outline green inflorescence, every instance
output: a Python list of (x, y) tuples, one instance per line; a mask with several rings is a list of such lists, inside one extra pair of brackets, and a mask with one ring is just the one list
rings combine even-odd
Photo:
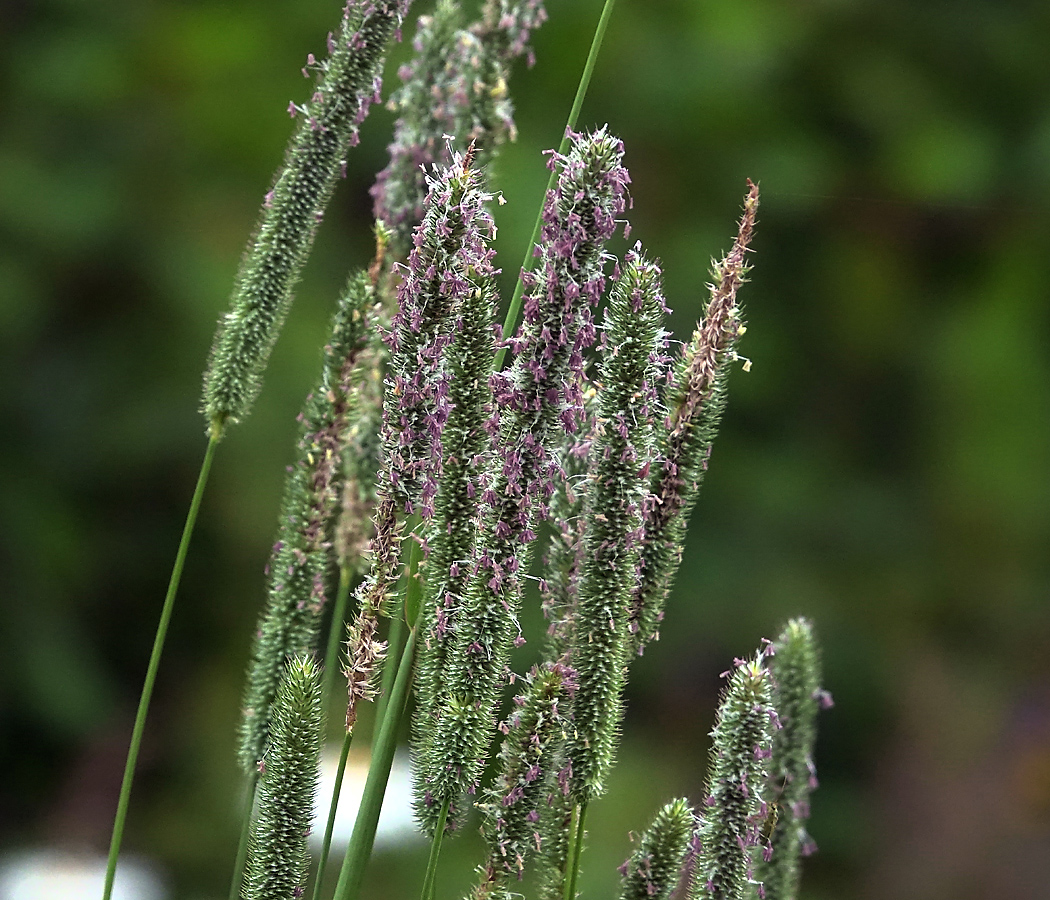
[[(435, 514), (428, 530), (429, 557), (426, 566), (425, 590), (418, 627), (421, 635), (416, 678), (419, 711), (413, 727), (413, 746), (419, 778), (425, 779), (429, 768), (424, 760), (433, 723), (433, 713), (447, 665), (447, 655), (454, 639), (458, 607), (471, 575), (477, 539), (477, 519), (482, 475), (490, 461), (490, 440), (484, 426), (491, 414), (492, 392), (489, 384), (494, 352), (493, 320), (495, 289), (489, 277), (461, 303), (455, 337), (448, 353), (451, 380), (449, 388), (450, 412), (443, 435), (442, 475), (435, 505)], [(439, 811), (417, 802), (417, 815), (428, 832), (434, 827), (431, 817)]]
[(761, 826), (767, 812), (766, 788), (770, 750), (776, 714), (773, 707), (773, 688), (770, 673), (758, 660), (740, 663), (729, 675), (729, 681), (718, 710), (716, 725), (711, 733), (712, 743), (707, 789), (697, 836), (699, 846), (689, 900), (742, 900), (749, 895), (755, 851), (760, 839)]
[[(412, 246), (412, 234), (423, 215), (427, 187), (424, 171), (431, 165), (452, 162), (446, 143), (450, 140), (459, 147), (473, 146), (476, 164), (484, 165), (501, 142), (516, 137), (507, 83), (513, 59), (527, 51), (528, 34), (546, 19), (542, 11), (510, 8), (501, 0), (487, 2), (481, 20), (467, 27), (458, 1), (439, 0), (432, 16), (420, 16), (415, 42), (416, 56), (400, 72), (404, 84), (392, 96), (390, 106), (399, 113), (388, 165), (379, 175), (372, 193), (376, 201), (374, 214), (390, 228), (394, 256), (405, 257)], [(513, 6), (543, 6), (537, 0)]]
[(463, 798), (476, 789), (488, 752), (511, 645), (518, 633), (517, 612), (539, 513), (539, 498), (550, 483), (550, 462), (559, 422), (575, 425), (581, 403), (582, 351), (593, 328), (587, 303), (597, 302), (604, 280), (604, 243), (615, 228), (615, 216), (623, 210), (627, 173), (622, 167), (622, 144), (603, 130), (591, 135), (577, 135), (572, 151), (563, 160), (557, 187), (546, 198), (544, 240), (539, 250), (542, 259), (525, 304), (525, 320), (514, 343), (518, 353), (508, 373), (500, 376), (496, 399), (501, 411), (492, 476), (483, 494), (477, 560), (462, 600), (439, 699), (433, 708), (436, 720), (426, 759), (427, 772), (417, 780), (417, 808), (438, 809), (448, 802), (453, 825), (463, 817)]
[(227, 422), (240, 420), (247, 414), (261, 386), (261, 377), (292, 300), (292, 294), (351, 145), (355, 142), (360, 123), (378, 93), (379, 79), (388, 43), (399, 27), (410, 0), (349, 0), (339, 30), (329, 41), (329, 57), (321, 63), (307, 61), (321, 76), (311, 100), (301, 108), (292, 104), (288, 110), (300, 120), (287, 152), (285, 162), (265, 200), (258, 226), (241, 262), (229, 310), (220, 321), (204, 380), (202, 408), (214, 436), (220, 434)]
[(307, 847), (317, 786), (323, 719), (319, 668), (310, 657), (294, 657), (283, 670), (274, 705), (272, 721), (272, 741), (262, 767), (257, 815), (252, 828), (244, 893), (245, 900), (298, 900), (305, 888), (309, 858)]
[(295, 655), (316, 651), (323, 610), (329, 590), (331, 523), (340, 498), (342, 450), (350, 410), (361, 373), (360, 360), (375, 329), (371, 318), (373, 292), (368, 278), (354, 274), (347, 283), (334, 318), (332, 336), (324, 351), (323, 373), (315, 390), (308, 397), (299, 418), (298, 456), (287, 477), (277, 539), (269, 562), (267, 600), (259, 622), (250, 657), (240, 733), (240, 763), (249, 773), (266, 750), (270, 710), (284, 663)]
[(622, 876), (620, 900), (666, 900), (678, 885), (683, 865), (696, 824), (695, 816), (687, 801), (681, 798), (673, 801), (662, 808), (642, 836), (636, 849), (620, 869)]
[(640, 531), (652, 452), (652, 423), (656, 413), (655, 380), (658, 373), (664, 308), (659, 267), (632, 251), (612, 291), (606, 319), (606, 344), (599, 374), (597, 435), (594, 442), (594, 473), (587, 486), (587, 505), (582, 568), (576, 600), (570, 661), (579, 678), (573, 702), (573, 726), (566, 749), (572, 765), (571, 792), (577, 803), (584, 804), (602, 792), (604, 780), (612, 764), (622, 710), (621, 696), (625, 675), (629, 596), (636, 579)]
[(735, 343), (745, 330), (736, 294), (747, 273), (746, 256), (752, 235), (758, 204), (758, 186), (750, 184), (737, 236), (729, 255), (713, 265), (711, 297), (704, 317), (677, 362), (665, 399), (667, 418), (657, 434), (659, 464), (654, 467), (650, 489), (654, 499), (647, 509), (642, 554), (641, 576), (631, 601), (632, 651), (639, 655), (657, 635), (665, 603), (680, 562), (689, 517), (706, 468), (726, 400), (725, 381), (730, 362), (736, 358)]
[(769, 665), (775, 682), (774, 699), (781, 727), (774, 736), (768, 790), (771, 800), (776, 806), (776, 816), (766, 853), (756, 867), (756, 878), (763, 883), (766, 900), (795, 900), (801, 873), (800, 856), (812, 847), (804, 826), (809, 814), (809, 796), (816, 783), (813, 762), (817, 715), (821, 702), (830, 702), (821, 685), (819, 649), (811, 625), (806, 619), (798, 618), (790, 621), (774, 644), (775, 653)]
[(482, 829), (488, 848), (488, 860), (479, 871), (480, 879), (475, 891), (475, 900), (490, 898), (510, 900), (512, 893), (506, 883), (523, 878), (526, 859), (541, 847), (542, 839), (538, 825), (541, 807), (545, 804), (546, 783), (557, 758), (557, 749), (564, 736), (566, 727), (567, 698), (573, 686), (571, 670), (561, 665), (547, 663), (529, 673), (527, 687), (515, 698), (516, 709), (507, 724), (499, 760), (499, 771), (493, 784), (478, 803), (483, 818)]

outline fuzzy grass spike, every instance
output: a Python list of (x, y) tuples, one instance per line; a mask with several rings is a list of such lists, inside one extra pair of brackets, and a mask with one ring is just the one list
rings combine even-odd
[(310, 54), (304, 74), (313, 70), (320, 76), (310, 101), (304, 105), (289, 104), (289, 113), (299, 123), (285, 156), (285, 163), (263, 203), (259, 224), (245, 252), (235, 282), (230, 309), (220, 320), (204, 382), (202, 407), (213, 435), (220, 435), (226, 423), (244, 419), (260, 389), (262, 375), (292, 301), (293, 292), (340, 174), (349, 148), (357, 142), (358, 129), (379, 94), (382, 68), (390, 38), (398, 32), (411, 0), (347, 0), (338, 32), (328, 35), (328, 58), (319, 62)]
[(318, 779), (318, 766), (323, 725), (319, 668), (310, 657), (297, 657), (289, 662), (282, 675), (274, 706), (271, 743), (262, 768), (257, 816), (252, 829), (244, 894), (245, 900), (298, 900), (305, 889), (309, 859), (307, 847)]
[(765, 900), (794, 900), (797, 896), (801, 872), (800, 857), (813, 851), (814, 846), (806, 831), (805, 823), (809, 815), (809, 797), (816, 784), (813, 753), (816, 737), (816, 719), (820, 707), (831, 705), (830, 695), (821, 689), (820, 660), (819, 649), (810, 622), (802, 618), (790, 620), (774, 645), (775, 651), (770, 667), (775, 683), (774, 699), (781, 727), (774, 736), (770, 766), (769, 794), (776, 807), (776, 820), (763, 858), (757, 865), (757, 878), (763, 883)]

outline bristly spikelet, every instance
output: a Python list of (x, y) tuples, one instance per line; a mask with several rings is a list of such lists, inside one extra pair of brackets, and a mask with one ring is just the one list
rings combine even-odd
[(622, 877), (620, 900), (666, 900), (678, 884), (683, 864), (696, 823), (694, 813), (685, 799), (677, 799), (661, 809), (641, 838), (636, 849), (620, 869)]
[(375, 508), (380, 454), (380, 432), (382, 419), (383, 387), (388, 352), (376, 331), (371, 337), (361, 356), (359, 385), (350, 416), (342, 454), (343, 482), (341, 506), (333, 542), (337, 564), (348, 572), (358, 572), (361, 568), (373, 535), (372, 516)]
[(482, 516), (477, 561), (459, 611), (453, 648), (449, 652), (442, 697), (434, 712), (436, 722), (426, 759), (429, 771), (419, 774), (426, 808), (433, 810), (448, 801), (453, 824), (462, 816), (462, 797), (477, 785), (495, 726), (495, 714), (511, 645), (518, 633), (517, 612), (537, 520), (546, 509), (552, 490), (552, 451), (558, 428), (575, 429), (580, 418), (583, 351), (594, 339), (591, 308), (604, 290), (604, 242), (613, 234), (617, 215), (624, 209), (627, 174), (622, 165), (622, 144), (603, 129), (592, 135), (575, 135), (571, 153), (551, 164), (562, 166), (557, 183), (546, 199), (539, 266), (531, 279), (523, 308), (524, 320), (512, 344), (518, 354), (508, 373), (492, 377), (499, 417), (493, 477), (482, 494)]
[[(448, 351), (451, 380), (449, 388), (450, 413), (443, 436), (442, 476), (435, 506), (435, 514), (427, 532), (428, 555), (424, 594), (418, 626), (420, 637), (417, 653), (416, 683), (418, 712), (413, 729), (413, 751), (417, 759), (424, 753), (433, 719), (433, 711), (445, 672), (447, 652), (452, 645), (458, 608), (470, 577), (475, 553), (482, 475), (491, 460), (490, 439), (485, 427), (491, 413), (492, 394), (490, 385), (495, 345), (493, 319), (496, 294), (491, 263), (481, 258), (473, 271), (479, 287), (461, 303), (453, 341)], [(419, 763), (416, 772), (425, 771), (425, 764)]]
[(499, 57), (509, 61), (526, 54), (530, 67), (535, 62), (529, 43), (532, 33), (546, 21), (547, 15), (542, 0), (486, 0), (478, 32), (494, 46)]
[(631, 601), (630, 624), (633, 652), (640, 655), (647, 643), (657, 637), (665, 603), (679, 565), (689, 517), (708, 464), (709, 455), (725, 405), (725, 380), (729, 365), (736, 357), (734, 346), (745, 329), (736, 294), (747, 273), (746, 255), (753, 231), (759, 198), (757, 185), (750, 183), (735, 243), (727, 256), (713, 267), (711, 297), (704, 316), (676, 364), (665, 398), (668, 419), (657, 431), (658, 455), (661, 460), (654, 468), (651, 486), (652, 502), (647, 506), (640, 579)]
[[(382, 450), (372, 570), (357, 592), (360, 607), (350, 633), (347, 670), (349, 680), (348, 725), (356, 718), (356, 703), (372, 696), (372, 678), (383, 648), (375, 641), (376, 620), (396, 580), (400, 534), (396, 518), (401, 511), (418, 511), (431, 518), (441, 469), (442, 435), (453, 406), (449, 390), (462, 360), (450, 361), (448, 349), (457, 338), (491, 347), (491, 333), (477, 335), (477, 318), (491, 315), (494, 270), (492, 263), (495, 227), (486, 205), (492, 197), (483, 189), (481, 172), (471, 167), (469, 155), (454, 157), (453, 167), (435, 172), (431, 178), (426, 213), (415, 235), (415, 246), (399, 289), (400, 306), (388, 338), (390, 353), (382, 435)], [(484, 405), (488, 389), (476, 384), (486, 376), (490, 356), (471, 346), (471, 372), (460, 371), (463, 400), (459, 413), (466, 417), (472, 382), (474, 400)], [(464, 441), (463, 428), (472, 433), (467, 447), (480, 438), (462, 418), (452, 440)], [(467, 467), (477, 465), (472, 456)]]
[(470, 160), (456, 156), (452, 166), (428, 176), (429, 190), (424, 218), (415, 233), (414, 246), (398, 292), (399, 308), (388, 338), (390, 360), (383, 443), (383, 489), (408, 511), (431, 515), (440, 467), (442, 433), (449, 411), (448, 386), (450, 372), (443, 358), (452, 340), (456, 309), (492, 271), (489, 243), (495, 230), (486, 205), (491, 196), (482, 189), (480, 171), (470, 166)]
[(661, 325), (665, 311), (659, 267), (632, 250), (611, 293), (607, 314), (599, 379), (597, 433), (593, 447), (594, 470), (586, 488), (586, 526), (569, 661), (577, 673), (578, 686), (573, 703), (573, 727), (566, 745), (572, 764), (571, 794), (582, 805), (602, 792), (604, 779), (611, 767), (621, 715), (621, 699), (626, 660), (628, 599), (637, 579), (640, 529), (652, 454), (652, 427), (656, 404), (655, 382), (660, 366), (664, 338)]
[(558, 746), (568, 724), (564, 718), (565, 705), (575, 687), (572, 670), (560, 664), (546, 663), (530, 673), (526, 687), (515, 699), (515, 709), (508, 722), (501, 727), (505, 734), (500, 755), (500, 767), (495, 781), (478, 805), (483, 817), (482, 828), (488, 847), (488, 860), (479, 870), (480, 879), (474, 894), (475, 900), (490, 898), (510, 899), (512, 895), (507, 882), (522, 879), (526, 858), (542, 846), (538, 826), (541, 809), (545, 802), (545, 786), (553, 766)]
[(283, 671), (274, 706), (272, 740), (262, 768), (257, 813), (250, 836), (249, 855), (244, 887), (244, 900), (299, 900), (305, 887), (309, 862), (307, 839), (310, 832), (317, 781), (323, 722), (320, 670), (310, 657), (296, 657), (290, 661)]
[(583, 486), (592, 461), (591, 454), (595, 435), (594, 409), (596, 392), (590, 387), (585, 397), (584, 423), (578, 433), (565, 435), (560, 455), (562, 477), (557, 479), (548, 514), (552, 527), (544, 565), (544, 575), (539, 582), (544, 614), (549, 623), (544, 658), (558, 660), (569, 650), (582, 558), (585, 526)]
[(390, 101), (399, 114), (387, 167), (379, 175), (371, 193), (375, 200), (375, 215), (392, 230), (392, 252), (400, 258), (410, 250), (412, 231), (421, 219), (427, 188), (424, 172), (434, 165), (451, 163), (446, 141), (450, 137), (458, 145), (474, 144), (477, 163), (482, 166), (493, 149), (507, 138), (514, 139), (512, 111), (507, 88), (509, 65), (515, 57), (526, 52), (528, 32), (543, 22), (542, 10), (501, 15), (489, 8), (481, 22), (466, 28), (458, 2), (440, 0), (433, 15), (420, 17), (415, 45), (416, 57), (399, 71), (403, 84)]
[(562, 900), (563, 896), (570, 835), (572, 828), (575, 804), (568, 792), (568, 780), (571, 775), (571, 767), (561, 754), (555, 764), (559, 767), (554, 779), (548, 778), (545, 805), (541, 808), (538, 829), (540, 836), (540, 845), (536, 861), (538, 877), (537, 892), (540, 900)]
[(819, 649), (809, 620), (799, 618), (790, 621), (774, 645), (775, 653), (769, 666), (775, 682), (774, 699), (781, 727), (774, 735), (768, 790), (770, 802), (776, 803), (776, 817), (769, 843), (756, 867), (757, 878), (763, 883), (765, 900), (793, 900), (797, 896), (800, 877), (800, 855), (807, 855), (815, 848), (804, 827), (809, 815), (809, 797), (816, 784), (813, 756), (818, 708), (831, 705), (830, 695), (821, 689)]
[(270, 709), (283, 666), (292, 656), (315, 651), (328, 591), (327, 581), (330, 559), (330, 540), (341, 487), (341, 454), (360, 373), (360, 359), (374, 330), (372, 286), (365, 276), (353, 275), (340, 298), (329, 343), (325, 347), (322, 375), (315, 390), (309, 395), (299, 416), (298, 460), (289, 468), (276, 541), (268, 568), (268, 595), (251, 650), (241, 727), (240, 761), (249, 772), (263, 755), (266, 745)]
[(291, 104), (288, 112), (300, 120), (287, 152), (285, 162), (264, 202), (259, 224), (242, 260), (232, 296), (230, 311), (221, 318), (205, 376), (202, 407), (214, 437), (220, 435), (225, 424), (246, 416), (260, 388), (262, 374), (292, 300), (292, 294), (351, 145), (356, 143), (359, 126), (379, 93), (381, 71), (389, 39), (398, 31), (411, 0), (348, 0), (337, 35), (329, 35), (329, 58), (319, 63), (310, 55), (306, 70), (315, 69), (321, 76), (309, 103), (301, 107)]
[(762, 822), (768, 811), (765, 797), (771, 742), (777, 716), (772, 704), (772, 679), (759, 658), (754, 661), (740, 661), (729, 675), (729, 681), (718, 710), (716, 724), (711, 734), (712, 742), (707, 790), (698, 831), (698, 850), (689, 899), (694, 900), (742, 900), (749, 896), (754, 852), (759, 841)]

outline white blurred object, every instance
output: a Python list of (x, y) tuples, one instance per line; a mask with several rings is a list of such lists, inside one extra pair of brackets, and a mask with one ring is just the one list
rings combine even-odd
[[(407, 754), (397, 754), (393, 762), (375, 838), (375, 847), (396, 846), (416, 839), (419, 834), (415, 826), (412, 810), (412, 794), (410, 765)], [(344, 847), (349, 843), (366, 781), (369, 759), (351, 753), (347, 763), (332, 838), (332, 848)], [(314, 825), (309, 838), (315, 851), (321, 847), (329, 813), (341, 748), (333, 744), (327, 746), (322, 754), (320, 783), (314, 810)]]
[[(9, 855), (0, 860), (0, 900), (97, 900), (103, 893), (107, 861), (105, 857), (65, 853), (55, 850), (42, 849)], [(163, 900), (166, 895), (162, 881), (154, 869), (141, 861), (121, 857), (115, 878), (111, 900)]]

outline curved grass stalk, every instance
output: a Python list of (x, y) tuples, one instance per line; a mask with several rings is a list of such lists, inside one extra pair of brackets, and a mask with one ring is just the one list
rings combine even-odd
[(358, 900), (365, 869), (373, 847), (376, 829), (397, 743), (397, 739), (407, 700), (415, 654), (417, 631), (414, 626), (410, 632), (375, 745), (358, 815), (334, 894), (334, 900)]
[(154, 685), (186, 558), (216, 449), (221, 438), (221, 430), (213, 427), (184, 526), (161, 613), (135, 719), (116, 812), (107, 863), (103, 900), (110, 900), (112, 893), (134, 775)]

